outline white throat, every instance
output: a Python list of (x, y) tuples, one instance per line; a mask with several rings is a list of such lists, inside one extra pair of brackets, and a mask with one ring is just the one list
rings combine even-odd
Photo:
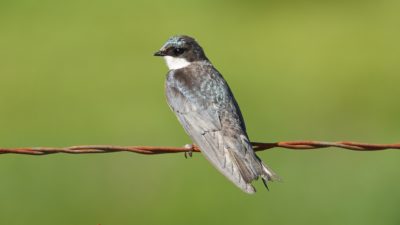
[(186, 60), (187, 59), (174, 57), (168, 56), (164, 56), (164, 58), (169, 69), (171, 70), (180, 69), (185, 67), (191, 64), (191, 63)]

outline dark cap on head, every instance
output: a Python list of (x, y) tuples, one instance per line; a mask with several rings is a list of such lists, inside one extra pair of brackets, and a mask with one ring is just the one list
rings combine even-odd
[(154, 56), (168, 56), (180, 58), (183, 58), (190, 62), (196, 61), (207, 60), (207, 58), (204, 53), (203, 49), (201, 47), (196, 41), (194, 38), (184, 35), (177, 35), (169, 38), (166, 43), (162, 46), (160, 50), (155, 53), (154, 52)]

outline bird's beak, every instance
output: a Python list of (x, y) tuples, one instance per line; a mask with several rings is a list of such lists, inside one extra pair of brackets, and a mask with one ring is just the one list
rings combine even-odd
[(154, 56), (166, 56), (166, 52), (164, 50), (160, 50), (156, 52), (155, 51)]

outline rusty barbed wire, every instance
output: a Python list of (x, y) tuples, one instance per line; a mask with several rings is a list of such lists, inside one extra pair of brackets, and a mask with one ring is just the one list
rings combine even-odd
[[(98, 153), (129, 152), (144, 154), (154, 154), (177, 153), (191, 154), (193, 152), (200, 152), (200, 149), (195, 145), (187, 145), (184, 147), (151, 146), (123, 146), (101, 145), (81, 145), (83, 146), (59, 147), (36, 147), (14, 148), (0, 148), (0, 154), (16, 154), (39, 155), (45, 155), (59, 153), (77, 154)], [(281, 142), (264, 143), (262, 142), (252, 142), (253, 148), (256, 151), (268, 150), (274, 148), (282, 148), (294, 150), (308, 150), (335, 147), (349, 150), (360, 151), (375, 151), (393, 149), (400, 149), (400, 143), (392, 144), (373, 144), (345, 141), (337, 142), (315, 141), (283, 141)]]

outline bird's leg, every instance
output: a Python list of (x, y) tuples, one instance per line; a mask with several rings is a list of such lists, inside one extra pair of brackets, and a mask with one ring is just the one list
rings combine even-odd
[(193, 144), (185, 144), (187, 145), (183, 146), (189, 150), (185, 152), (184, 153), (185, 158), (192, 157), (193, 153), (193, 150), (197, 147)]

